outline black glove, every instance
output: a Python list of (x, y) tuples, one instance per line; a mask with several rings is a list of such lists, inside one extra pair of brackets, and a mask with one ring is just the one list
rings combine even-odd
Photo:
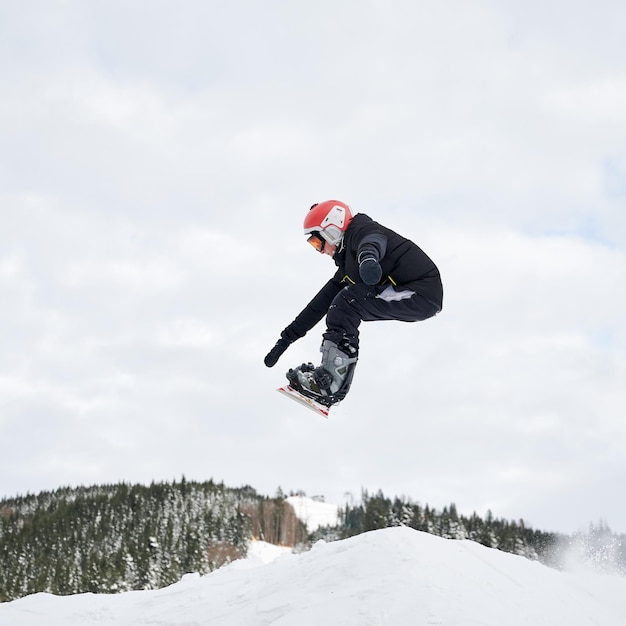
[(366, 285), (376, 285), (382, 277), (382, 267), (376, 258), (372, 255), (362, 254), (359, 259), (359, 273), (361, 278)]
[(280, 339), (276, 343), (275, 345), (267, 355), (264, 360), (265, 365), (268, 367), (272, 367), (276, 364), (280, 357), (286, 350), (292, 342), (285, 337), (283, 332)]

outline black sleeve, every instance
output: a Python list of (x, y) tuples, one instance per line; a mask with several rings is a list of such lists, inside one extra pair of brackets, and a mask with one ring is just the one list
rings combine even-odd
[(385, 256), (387, 245), (387, 238), (381, 231), (373, 231), (362, 238), (358, 245), (357, 252), (357, 261), (359, 264), (364, 257), (372, 257), (378, 262)]
[(292, 323), (287, 326), (281, 334), (286, 339), (292, 342), (302, 337), (318, 323), (326, 314), (330, 305), (337, 294), (342, 288), (337, 274), (329, 280), (296, 318)]

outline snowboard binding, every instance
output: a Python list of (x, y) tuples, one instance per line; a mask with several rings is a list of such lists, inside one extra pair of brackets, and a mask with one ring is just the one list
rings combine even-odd
[(288, 371), (286, 375), (290, 385), (297, 391), (303, 395), (314, 400), (323, 405), (329, 407), (339, 402), (345, 398), (350, 388), (358, 358), (356, 348), (351, 348), (347, 345), (340, 346), (329, 340), (325, 340), (322, 345), (322, 364), (317, 368), (311, 363), (304, 364)]

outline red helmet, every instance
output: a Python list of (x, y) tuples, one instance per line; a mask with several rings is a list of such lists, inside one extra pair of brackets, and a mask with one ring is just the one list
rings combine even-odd
[(304, 234), (309, 235), (313, 233), (318, 233), (329, 243), (335, 245), (339, 244), (349, 224), (353, 217), (352, 212), (349, 206), (341, 201), (333, 200), (328, 200), (312, 206), (304, 221)]

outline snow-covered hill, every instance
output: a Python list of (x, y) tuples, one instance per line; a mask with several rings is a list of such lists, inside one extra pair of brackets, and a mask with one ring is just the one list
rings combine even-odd
[(298, 518), (306, 525), (309, 532), (312, 532), (322, 526), (333, 526), (339, 523), (338, 515), (339, 509), (338, 505), (330, 503), (326, 503), (325, 501), (304, 496), (291, 496), (286, 498), (286, 502), (292, 506)]
[(385, 625), (508, 626), (623, 626), (626, 622), (626, 579), (618, 576), (560, 573), (540, 564), (467, 541), (448, 540), (401, 527), (375, 531), (333, 543), (318, 542), (311, 551), (299, 555), (283, 552), (268, 564), (263, 557), (239, 561), (203, 577), (191, 574), (177, 584), (161, 590), (133, 592), (118, 595), (57, 597), (41, 593), (0, 606), (0, 626), (87, 626), (107, 624), (161, 626), (381, 626)]

